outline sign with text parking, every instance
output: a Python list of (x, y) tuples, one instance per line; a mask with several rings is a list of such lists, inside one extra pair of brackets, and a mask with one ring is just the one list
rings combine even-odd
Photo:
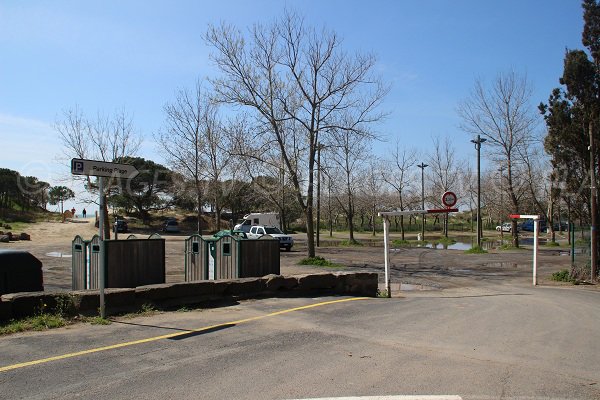
[(139, 171), (133, 165), (99, 161), (94, 160), (76, 159), (75, 158), (71, 160), (71, 170), (72, 174), (77, 175), (120, 178), (131, 179), (138, 175)]

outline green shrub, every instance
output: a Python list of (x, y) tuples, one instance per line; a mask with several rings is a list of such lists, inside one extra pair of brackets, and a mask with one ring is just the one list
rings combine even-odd
[(311, 265), (325, 267), (340, 267), (339, 265), (332, 263), (332, 262), (325, 259), (322, 257), (316, 256), (314, 257), (310, 257), (302, 259), (299, 263), (301, 265)]
[(445, 237), (443, 237), (439, 239), (438, 238), (437, 242), (442, 245), (447, 246), (451, 245), (456, 244), (456, 240), (454, 239), (449, 238)]
[(392, 245), (396, 247), (410, 247), (411, 243), (409, 241), (405, 240), (398, 239), (395, 239), (392, 241)]
[(565, 269), (562, 270), (554, 273), (553, 272), (551, 279), (555, 281), (564, 282), (569, 282), (574, 283), (575, 281), (576, 280), (571, 277), (569, 270)]
[(474, 246), (470, 249), (463, 252), (466, 254), (482, 254), (489, 253), (481, 247), (479, 246)]
[(364, 245), (360, 242), (356, 240), (343, 240), (339, 242), (339, 246), (349, 246), (347, 247), (356, 246), (362, 246)]
[(503, 250), (518, 250), (522, 248), (518, 248), (512, 245), (512, 243), (504, 243), (498, 247), (498, 249)]
[(44, 313), (31, 317), (18, 320), (12, 320), (0, 326), (0, 335), (4, 335), (33, 330), (38, 331), (66, 326), (70, 323), (70, 322), (60, 315), (56, 314), (51, 314)]
[(549, 247), (558, 247), (561, 245), (558, 242), (554, 241), (550, 241), (546, 243), (546, 246)]

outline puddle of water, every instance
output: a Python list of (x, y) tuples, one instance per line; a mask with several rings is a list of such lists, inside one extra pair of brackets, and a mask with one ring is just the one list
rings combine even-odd
[(67, 254), (59, 252), (48, 252), (50, 253), (46, 253), (46, 256), (52, 257), (63, 258), (69, 258), (73, 256), (71, 254)]

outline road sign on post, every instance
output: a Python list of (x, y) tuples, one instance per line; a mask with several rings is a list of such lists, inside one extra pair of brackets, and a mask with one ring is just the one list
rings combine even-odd
[(457, 198), (456, 194), (450, 191), (446, 191), (442, 196), (442, 204), (448, 208), (452, 208), (456, 203), (457, 202)]
[(517, 219), (529, 219), (533, 220), (534, 224), (534, 229), (533, 227), (534, 232), (533, 251), (533, 264), (532, 270), (533, 279), (532, 277), (533, 286), (537, 286), (537, 267), (538, 245), (538, 230), (540, 215), (528, 215), (514, 214), (510, 214), (508, 218)]
[(99, 191), (99, 235), (100, 241), (99, 268), (100, 314), (101, 318), (105, 318), (105, 284), (104, 239), (104, 205), (103, 201), (104, 181), (104, 177), (126, 179), (131, 179), (138, 175), (139, 171), (133, 165), (91, 160), (73, 158), (71, 161), (71, 171), (73, 175), (77, 175), (94, 176), (98, 177)]
[(133, 165), (107, 162), (93, 160), (77, 159), (73, 158), (71, 161), (71, 170), (72, 174), (77, 175), (118, 178), (131, 179), (138, 175), (139, 171)]

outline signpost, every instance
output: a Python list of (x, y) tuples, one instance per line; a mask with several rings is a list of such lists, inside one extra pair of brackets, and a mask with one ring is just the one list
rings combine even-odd
[(72, 174), (77, 175), (118, 178), (127, 179), (131, 179), (138, 175), (139, 171), (132, 165), (91, 160), (79, 159), (71, 159), (71, 170)]
[(538, 231), (540, 215), (529, 215), (511, 214), (508, 218), (517, 219), (532, 219), (534, 222), (534, 230), (533, 253), (533, 286), (537, 286), (537, 266), (538, 244)]
[(457, 202), (457, 198), (456, 194), (450, 191), (446, 191), (442, 196), (442, 204), (448, 208), (452, 208), (456, 203)]
[(131, 179), (138, 175), (139, 171), (133, 165), (91, 160), (73, 158), (71, 161), (71, 171), (73, 175), (77, 175), (94, 176), (98, 177), (99, 195), (99, 235), (100, 241), (99, 264), (99, 288), (100, 314), (101, 318), (105, 318), (105, 276), (104, 253), (104, 181), (104, 177), (126, 179)]
[(392, 216), (406, 216), (418, 214), (423, 215), (430, 213), (443, 213), (458, 212), (459, 210), (451, 207), (457, 203), (457, 196), (452, 192), (445, 192), (442, 197), (442, 203), (448, 208), (442, 209), (416, 210), (406, 211), (380, 212), (377, 215), (383, 218), (384, 240), (384, 279), (385, 289), (387, 293), (387, 297), (391, 297), (390, 273), (389, 270), (389, 218)]

